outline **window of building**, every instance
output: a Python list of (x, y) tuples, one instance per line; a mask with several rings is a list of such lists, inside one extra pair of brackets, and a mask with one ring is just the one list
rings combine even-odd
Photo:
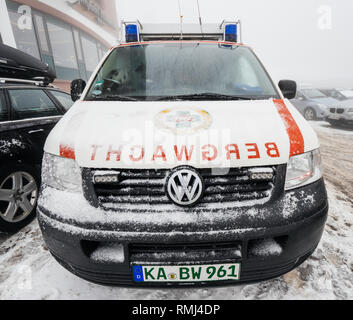
[(8, 120), (8, 111), (7, 111), (5, 98), (4, 91), (2, 90), (0, 90), (0, 121), (4, 121)]
[(102, 47), (101, 47), (100, 43), (97, 43), (98, 53), (99, 59), (102, 59), (103, 55)]
[(74, 30), (74, 36), (78, 59), (83, 61), (83, 57), (81, 43), (79, 34), (78, 30)]
[(72, 100), (70, 95), (63, 92), (52, 90), (51, 89), (51, 94), (57, 99), (66, 110), (69, 110), (73, 104), (74, 103)]
[(45, 29), (43, 19), (42, 17), (36, 14), (35, 13), (34, 18), (36, 23), (38, 36), (40, 45), (42, 50), (46, 52), (49, 52), (49, 48), (48, 41), (47, 41)]
[(104, 57), (108, 50), (103, 44), (99, 43), (98, 42), (98, 46), (100, 54), (100, 58), (102, 59)]
[(7, 6), (12, 28), (16, 43), (18, 49), (35, 57), (40, 59), (40, 55), (37, 41), (33, 23), (32, 15), (30, 7), (15, 3), (11, 1), (7, 0)]
[(34, 15), (34, 19), (35, 25), (37, 32), (39, 45), (41, 51), (42, 61), (47, 64), (53, 69), (55, 69), (53, 57), (51, 52), (47, 33), (46, 24), (43, 16), (36, 12)]
[(99, 62), (99, 58), (98, 53), (97, 44), (95, 40), (87, 35), (82, 35), (81, 37), (84, 56), (87, 73), (87, 77), (90, 77), (93, 72), (97, 66)]
[(80, 33), (78, 30), (74, 29), (73, 33), (74, 35), (75, 45), (77, 54), (80, 77), (81, 78), (87, 80), (86, 69), (83, 56), (81, 40)]
[(58, 79), (71, 80), (77, 78), (79, 75), (78, 71), (78, 67), (74, 43), (73, 35), (72, 31), (70, 27), (53, 19), (49, 18), (48, 17), (47, 22), (48, 31), (54, 59), (55, 67)]
[(104, 45), (86, 33), (68, 24), (42, 12), (32, 9), (28, 6), (21, 5), (11, 0), (6, 0), (13, 31), (18, 49), (30, 54), (46, 63), (52, 68), (56, 70), (57, 79), (62, 80), (72, 80), (77, 78), (88, 79), (95, 69), (99, 62), (108, 50)]
[(14, 89), (9, 91), (9, 93), (12, 107), (15, 112), (17, 120), (18, 119), (38, 118), (40, 117), (57, 116), (61, 114), (54, 104), (43, 90), (35, 89)]

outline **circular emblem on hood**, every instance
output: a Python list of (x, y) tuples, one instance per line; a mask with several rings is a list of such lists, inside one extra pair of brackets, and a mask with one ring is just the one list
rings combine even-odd
[(189, 167), (184, 166), (174, 169), (169, 176), (166, 183), (166, 192), (171, 201), (180, 206), (191, 206), (197, 203), (201, 198), (204, 192), (204, 182), (202, 178), (197, 171)]
[(158, 128), (162, 129), (166, 129), (171, 131), (176, 134), (191, 134), (196, 132), (202, 129), (208, 129), (212, 122), (212, 118), (208, 112), (204, 110), (195, 108), (173, 108), (164, 110), (157, 114), (155, 118), (155, 124)]

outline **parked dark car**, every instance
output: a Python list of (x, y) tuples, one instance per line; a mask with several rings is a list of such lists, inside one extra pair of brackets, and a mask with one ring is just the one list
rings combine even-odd
[(299, 110), (306, 120), (313, 120), (324, 119), (328, 112), (329, 108), (337, 106), (337, 101), (333, 98), (327, 96), (317, 89), (311, 88), (302, 89), (297, 91), (297, 94), (295, 98), (291, 100), (292, 104)]
[(31, 221), (35, 216), (40, 180), (40, 172), (44, 143), (49, 133), (65, 112), (70, 108), (73, 103), (69, 94), (50, 86), (40, 86), (38, 82), (21, 80), (0, 81), (0, 231), (7, 232), (15, 232)]

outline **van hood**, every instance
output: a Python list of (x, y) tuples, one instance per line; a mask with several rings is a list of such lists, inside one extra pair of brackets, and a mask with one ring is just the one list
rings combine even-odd
[(196, 101), (160, 102), (108, 102), (78, 101), (53, 129), (45, 144), (45, 152), (76, 160), (81, 167), (98, 168), (172, 168), (182, 165), (188, 165), (199, 168), (241, 167), (274, 165), (286, 163), (291, 156), (318, 148), (319, 144), (315, 133), (308, 123), (291, 104), (288, 100), (255, 100), (251, 101)]

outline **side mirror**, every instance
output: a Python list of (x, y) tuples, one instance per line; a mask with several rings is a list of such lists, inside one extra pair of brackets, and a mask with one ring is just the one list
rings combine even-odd
[(279, 87), (283, 94), (285, 98), (290, 99), (294, 99), (296, 95), (297, 89), (297, 85), (295, 81), (287, 80), (281, 80), (279, 83)]
[(81, 96), (86, 86), (86, 82), (84, 80), (80, 79), (76, 79), (71, 82), (71, 98), (74, 102), (78, 100)]

